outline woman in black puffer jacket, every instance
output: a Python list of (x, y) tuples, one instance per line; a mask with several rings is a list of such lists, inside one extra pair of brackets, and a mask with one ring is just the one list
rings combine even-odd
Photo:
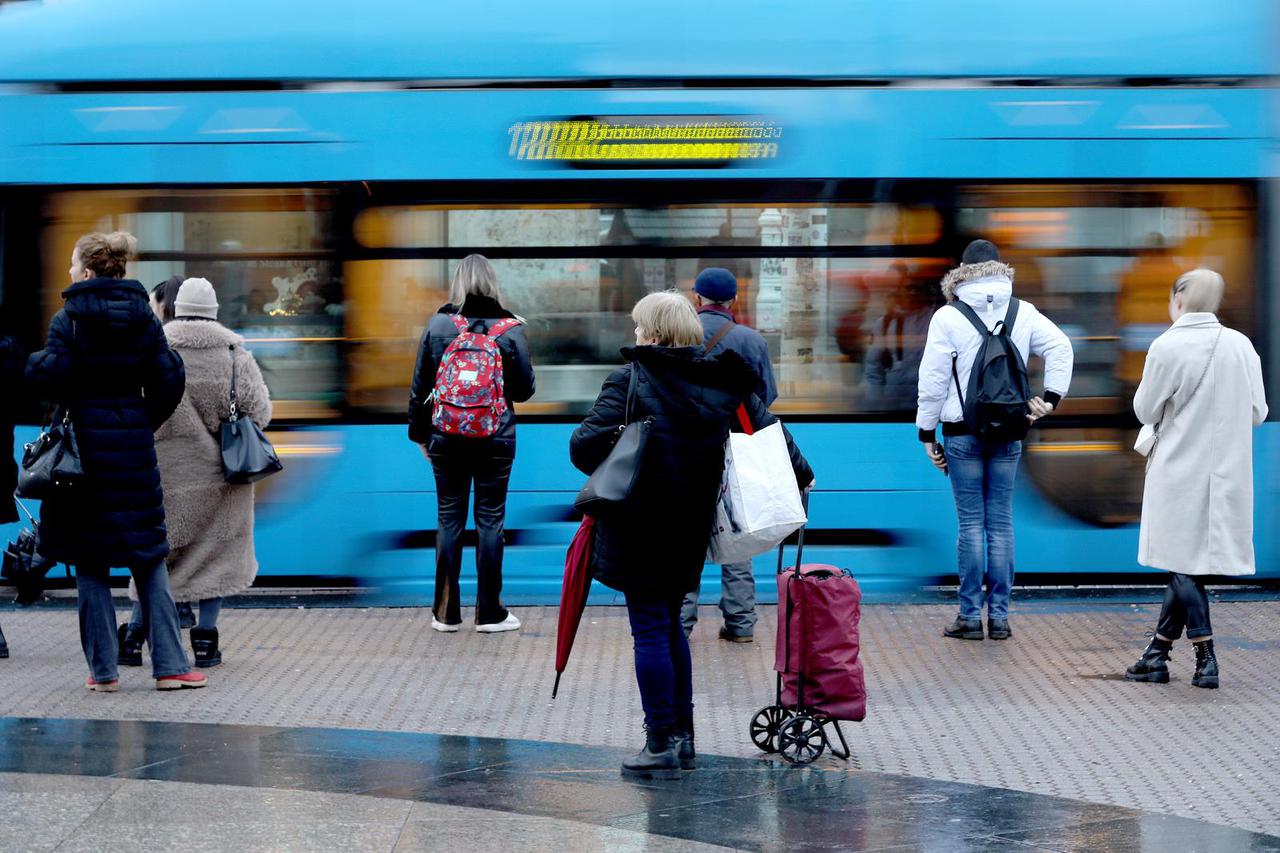
[[(633, 309), (637, 346), (622, 350), (627, 363), (609, 375), (589, 415), (572, 436), (570, 451), (574, 466), (588, 475), (606, 458), (624, 421), (632, 373), (637, 373), (630, 420), (654, 419), (643, 466), (624, 517), (597, 520), (592, 566), (595, 579), (625, 594), (635, 646), (635, 661), (647, 732), (646, 749), (622, 765), (624, 775), (668, 777), (693, 765), (692, 680), (690, 649), (679, 617), (683, 597), (698, 586), (709, 543), (724, 465), (724, 446), (739, 406), (744, 406), (754, 430), (776, 422), (754, 391), (759, 381), (754, 370), (734, 352), (707, 359), (703, 350), (703, 329), (690, 302), (682, 294), (669, 292), (646, 295)], [(814, 479), (811, 468), (786, 434), (797, 484), (806, 489)]]
[(70, 274), (73, 283), (63, 294), (66, 306), (52, 318), (45, 349), (30, 356), (26, 375), (35, 395), (70, 414), (82, 456), (84, 482), (73, 495), (48, 497), (41, 505), (41, 552), (48, 558), (75, 566), (82, 643), (91, 674), (85, 686), (100, 693), (117, 691), (117, 627), (109, 580), (110, 567), (128, 567), (133, 575), (148, 622), (153, 671), (158, 690), (205, 686), (206, 676), (192, 672), (181, 642), (175, 603), (170, 593), (164, 559), (168, 552), (161, 484), (152, 434), (174, 410), (183, 396), (185, 377), (181, 359), (169, 347), (141, 283), (123, 278), (127, 261), (137, 247), (130, 234), (119, 232), (82, 236), (72, 254)]

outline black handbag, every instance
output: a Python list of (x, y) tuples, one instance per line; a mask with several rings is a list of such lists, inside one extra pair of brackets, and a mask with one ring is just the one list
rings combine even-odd
[(64, 409), (62, 419), (54, 418), (52, 424), (42, 431), (36, 439), (25, 446), (15, 492), (17, 496), (34, 500), (43, 500), (55, 496), (63, 496), (74, 492), (82, 484), (84, 477), (79, 448), (69, 410)]
[(633, 363), (624, 416), (624, 424), (619, 428), (617, 440), (608, 455), (592, 473), (574, 501), (574, 507), (585, 515), (599, 517), (624, 507), (630, 497), (643, 466), (645, 450), (653, 424), (652, 416), (633, 423), (630, 419), (639, 366)]
[(232, 375), (229, 398), (230, 402), (229, 417), (221, 423), (221, 455), (225, 481), (234, 484), (251, 484), (283, 470), (283, 466), (275, 450), (260, 427), (250, 417), (242, 417), (238, 411), (237, 380), (234, 346), (228, 348), (232, 359)]
[(39, 524), (23, 504), (17, 504), (29, 518), (31, 526), (21, 530), (16, 540), (7, 545), (0, 560), (0, 576), (13, 585), (17, 592), (15, 603), (25, 606), (36, 602), (43, 594), (46, 575), (55, 562), (40, 555)]

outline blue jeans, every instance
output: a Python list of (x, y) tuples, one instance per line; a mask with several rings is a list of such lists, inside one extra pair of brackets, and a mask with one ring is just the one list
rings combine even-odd
[(676, 594), (665, 600), (627, 593), (626, 603), (634, 641), (635, 668), (645, 717), (645, 725), (650, 729), (664, 728), (669, 730), (692, 720), (692, 666), (690, 650), (681, 620), (682, 597)]
[[(726, 630), (736, 636), (752, 636), (757, 618), (755, 607), (756, 593), (752, 562), (748, 561), (721, 565), (722, 585), (720, 604)], [(695, 589), (685, 597), (682, 612), (682, 622), (686, 634), (691, 634), (697, 622), (699, 591)]]
[(971, 436), (956, 436), (947, 439), (944, 446), (958, 517), (958, 564), (960, 617), (967, 619), (980, 619), (984, 602), (983, 584), (985, 579), (988, 618), (1007, 619), (1014, 570), (1013, 493), (1022, 442), (988, 445)]
[[(93, 679), (99, 682), (117, 680), (118, 642), (116, 616), (109, 579), (109, 570), (105, 566), (76, 566), (76, 581), (78, 593), (80, 634), (84, 653)], [(141, 568), (131, 568), (148, 631), (147, 642), (151, 651), (153, 677), (158, 678), (189, 672), (190, 665), (182, 646), (176, 605), (170, 593), (166, 567), (162, 561), (154, 565)]]

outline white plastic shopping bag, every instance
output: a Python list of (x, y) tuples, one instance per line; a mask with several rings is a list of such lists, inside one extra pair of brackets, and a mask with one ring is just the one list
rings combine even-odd
[(721, 564), (744, 561), (775, 548), (782, 540), (805, 524), (807, 519), (793, 470), (782, 425), (777, 422), (752, 434), (731, 433), (726, 444), (724, 470), (708, 554), (708, 561)]

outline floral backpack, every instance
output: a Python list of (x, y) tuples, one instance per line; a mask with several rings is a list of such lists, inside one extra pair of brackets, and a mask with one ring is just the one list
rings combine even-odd
[(470, 323), (461, 315), (454, 315), (452, 319), (460, 334), (444, 350), (432, 395), (433, 405), (432, 424), (440, 433), (471, 438), (487, 438), (497, 433), (508, 407), (505, 396), (501, 353), (496, 341), (501, 335), (520, 324), (516, 319), (504, 319), (491, 326), (487, 332), (469, 331)]

